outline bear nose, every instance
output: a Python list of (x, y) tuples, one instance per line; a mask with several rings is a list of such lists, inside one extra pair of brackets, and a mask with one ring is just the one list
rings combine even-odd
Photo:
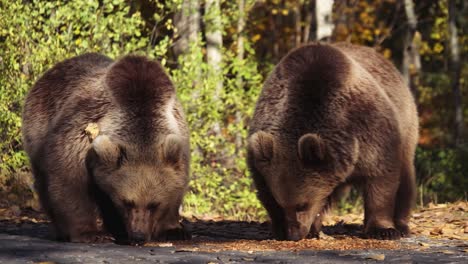
[(300, 235), (298, 231), (299, 230), (289, 230), (288, 234), (287, 235), (287, 240), (294, 241), (298, 241), (302, 239), (301, 233)]
[(296, 241), (298, 241), (302, 239), (307, 235), (308, 231), (305, 227), (299, 224), (300, 225), (293, 225), (289, 227), (288, 226), (287, 235), (287, 240)]
[(145, 234), (141, 232), (132, 232), (131, 237), (133, 242), (137, 243), (141, 243), (145, 242), (146, 238), (145, 240)]

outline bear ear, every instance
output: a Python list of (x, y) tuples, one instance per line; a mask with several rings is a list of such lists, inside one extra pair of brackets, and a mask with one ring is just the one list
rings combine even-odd
[(109, 137), (105, 135), (100, 135), (94, 139), (92, 144), (92, 148), (94, 155), (98, 162), (106, 166), (116, 167), (120, 167), (122, 162), (125, 157), (125, 153), (122, 147), (115, 143), (111, 141)]
[(168, 163), (173, 165), (178, 163), (182, 158), (184, 153), (184, 143), (181, 137), (177, 135), (171, 134), (165, 138), (162, 148), (163, 150), (163, 160)]
[(302, 162), (305, 166), (316, 165), (323, 161), (325, 157), (325, 145), (323, 141), (318, 134), (314, 134), (309, 133), (304, 135), (299, 139), (298, 144), (298, 151), (299, 157)]
[(248, 149), (254, 156), (255, 160), (263, 162), (270, 162), (273, 157), (274, 151), (274, 136), (270, 134), (263, 131), (259, 131), (250, 136), (248, 140)]

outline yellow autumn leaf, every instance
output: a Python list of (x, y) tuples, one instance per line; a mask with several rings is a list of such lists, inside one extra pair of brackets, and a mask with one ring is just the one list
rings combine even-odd
[(444, 49), (443, 45), (439, 43), (436, 43), (434, 46), (433, 50), (435, 51), (433, 52), (440, 53), (444, 50)]
[(391, 58), (392, 54), (391, 50), (389, 49), (385, 49), (383, 52), (383, 56), (388, 59)]
[(260, 41), (261, 35), (259, 34), (254, 35), (251, 39), (253, 42), (257, 42), (259, 39)]
[(385, 260), (385, 255), (383, 254), (370, 254), (372, 255), (368, 255), (367, 258), (368, 259), (376, 260), (381, 261)]

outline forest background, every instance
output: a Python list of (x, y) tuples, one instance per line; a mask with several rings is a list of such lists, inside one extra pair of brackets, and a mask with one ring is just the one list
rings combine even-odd
[[(4, 204), (38, 208), (27, 158), (21, 144), (21, 112), (26, 92), (41, 75), (54, 64), (64, 59), (87, 52), (99, 52), (116, 59), (128, 53), (142, 54), (158, 59), (172, 77), (185, 110), (191, 130), (192, 157), (190, 189), (184, 201), (184, 212), (198, 215), (216, 215), (247, 220), (263, 218), (266, 214), (257, 199), (245, 162), (247, 127), (264, 79), (276, 64), (288, 51), (311, 41), (337, 42), (344, 41), (373, 47), (394, 63), (410, 87), (418, 105), (421, 127), (416, 159), (418, 191), (418, 205), (467, 199), (468, 181), (468, 153), (466, 125), (468, 120), (468, 100), (466, 55), (468, 50), (468, 2), (461, 0), (426, 1), (422, 0), (315, 0), (98, 0), (0, 0), (0, 202)], [(362, 202), (356, 192), (352, 192), (349, 198), (339, 204), (340, 211), (347, 212)]]

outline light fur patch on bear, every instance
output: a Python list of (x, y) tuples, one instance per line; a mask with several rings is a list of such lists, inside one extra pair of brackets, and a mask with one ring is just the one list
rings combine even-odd
[(170, 130), (175, 134), (179, 134), (180, 132), (179, 125), (177, 120), (174, 115), (174, 109), (175, 97), (172, 97), (167, 104), (165, 109), (164, 112), (166, 119), (167, 124), (169, 129)]
[(89, 123), (85, 129), (85, 133), (89, 140), (89, 142), (91, 142), (98, 136), (99, 132), (99, 125), (96, 123)]

